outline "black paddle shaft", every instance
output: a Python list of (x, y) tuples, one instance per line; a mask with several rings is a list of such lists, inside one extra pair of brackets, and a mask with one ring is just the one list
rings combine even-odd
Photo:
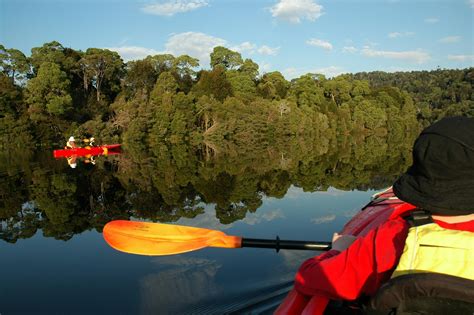
[(274, 248), (277, 252), (281, 249), (304, 250), (327, 251), (331, 249), (331, 242), (319, 242), (307, 241), (285, 240), (280, 240), (278, 235), (275, 240), (266, 239), (262, 239), (242, 238), (241, 248), (242, 247), (267, 248)]

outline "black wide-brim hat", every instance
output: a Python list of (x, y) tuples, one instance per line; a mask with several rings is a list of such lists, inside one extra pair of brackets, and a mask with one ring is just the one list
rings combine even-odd
[(400, 199), (435, 214), (444, 215), (465, 215), (474, 213), (474, 118), (460, 117), (452, 117), (443, 119), (423, 130), (415, 142), (413, 150), (413, 165), (394, 184), (393, 189), (396, 196)]

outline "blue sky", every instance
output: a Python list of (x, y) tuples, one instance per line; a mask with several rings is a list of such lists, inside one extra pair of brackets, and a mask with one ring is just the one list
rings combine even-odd
[(317, 72), (332, 76), (340, 73), (381, 70), (388, 71), (428, 70), (438, 68), (462, 68), (474, 66), (474, 0), (253, 0), (150, 0), (0, 0), (0, 43), (9, 48), (18, 48), (28, 55), (32, 47), (40, 46), (49, 41), (57, 40), (66, 47), (83, 50), (92, 47), (106, 48), (118, 51), (124, 60), (139, 59), (151, 54), (170, 53), (175, 55), (188, 54), (199, 59), (202, 68), (209, 68), (209, 54), (216, 45), (222, 45), (240, 52), (244, 58), (250, 58), (260, 64), (260, 73), (279, 70), (289, 79), (308, 72)]

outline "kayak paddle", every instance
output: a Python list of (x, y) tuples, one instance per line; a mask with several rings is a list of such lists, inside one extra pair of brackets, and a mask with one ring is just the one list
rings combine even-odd
[(244, 238), (236, 236), (230, 236), (221, 231), (201, 228), (167, 224), (143, 222), (120, 220), (116, 220), (108, 223), (104, 226), (103, 233), (103, 237), (110, 246), (117, 250), (129, 253), (143, 255), (170, 255), (188, 252), (208, 247), (235, 248), (247, 247), (264, 248), (272, 248), (278, 251), (282, 249), (313, 250), (326, 251), (331, 248), (331, 242), (294, 241), (290, 240), (280, 240), (277, 236), (276, 240)]

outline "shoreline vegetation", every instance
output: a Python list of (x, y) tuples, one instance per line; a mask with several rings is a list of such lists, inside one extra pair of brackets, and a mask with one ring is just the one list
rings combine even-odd
[[(198, 61), (188, 56), (159, 55), (124, 63), (116, 52), (93, 48), (81, 52), (53, 42), (32, 49), (31, 58), (16, 50), (0, 46), (0, 147), (9, 148), (0, 152), (0, 174), (6, 174), (0, 182), (0, 239), (10, 242), (33, 236), (40, 228), (46, 236), (66, 240), (83, 231), (93, 229), (100, 231), (105, 223), (113, 219), (141, 218), (154, 221), (174, 222), (183, 217), (192, 218), (204, 213), (204, 205), (214, 205), (216, 218), (225, 225), (244, 218), (247, 213), (257, 211), (265, 197), (283, 198), (291, 186), (307, 191), (324, 191), (331, 187), (343, 190), (379, 189), (387, 186), (410, 165), (412, 144), (422, 127), (448, 115), (474, 116), (473, 89), (474, 69), (421, 71), (392, 73), (376, 72), (341, 75), (330, 79), (318, 74), (310, 74), (288, 81), (278, 72), (260, 74), (256, 63), (225, 47), (216, 47), (211, 55), (211, 69), (198, 71)], [(125, 155), (97, 160), (96, 166), (81, 163), (76, 170), (52, 160), (50, 151), (38, 153), (31, 144), (39, 143), (51, 150), (53, 142), (63, 144), (70, 135), (80, 138), (93, 135), (101, 143), (124, 143)]]
[(65, 47), (54, 41), (31, 49), (31, 57), (26, 57), (20, 50), (0, 46), (0, 147), (29, 146), (33, 143), (62, 143), (70, 134), (81, 138), (92, 134), (103, 143), (120, 142), (132, 151), (150, 150), (162, 143), (171, 144), (185, 143), (198, 147), (210, 157), (229, 145), (247, 149), (264, 144), (276, 144), (284, 139), (305, 137), (330, 139), (351, 136), (389, 135), (394, 138), (404, 137), (406, 133), (418, 132), (421, 128), (445, 116), (454, 115), (474, 116), (474, 104), (472, 86), (474, 79), (474, 69), (421, 71), (389, 73), (377, 72), (346, 74), (328, 79), (323, 75), (309, 73), (288, 82), (280, 72), (259, 73), (259, 66), (250, 59), (243, 59), (240, 53), (221, 47), (215, 47), (210, 56), (211, 64), (208, 70), (199, 69), (199, 61), (189, 56), (157, 55), (125, 63), (116, 52), (105, 49), (89, 48), (85, 52)]

